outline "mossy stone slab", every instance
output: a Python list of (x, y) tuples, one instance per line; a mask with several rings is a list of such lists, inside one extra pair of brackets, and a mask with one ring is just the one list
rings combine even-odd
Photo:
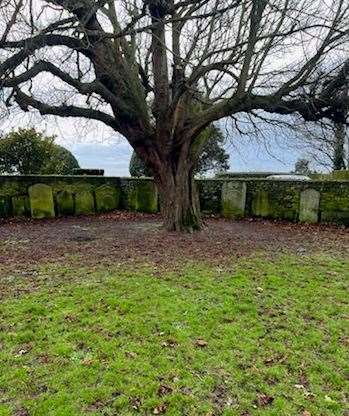
[(299, 221), (307, 223), (317, 223), (319, 219), (319, 214), (320, 194), (317, 190), (311, 189), (307, 189), (302, 191), (300, 197), (300, 202)]
[(158, 192), (156, 187), (154, 183), (150, 181), (136, 182), (129, 191), (128, 198), (128, 206), (131, 211), (134, 211), (148, 213), (154, 213), (158, 212)]
[(270, 209), (269, 196), (267, 191), (263, 190), (259, 190), (253, 195), (252, 204), (252, 214), (256, 216), (264, 217), (268, 217), (270, 214)]
[(30, 205), (29, 198), (26, 196), (14, 196), (16, 197), (12, 197), (12, 201), (13, 215), (16, 217), (21, 217), (28, 216), (30, 213)]
[(31, 215), (34, 219), (50, 218), (54, 218), (55, 216), (54, 203), (52, 189), (50, 186), (43, 184), (36, 184), (32, 186), (28, 189), (30, 201)]
[(73, 195), (71, 192), (65, 191), (60, 191), (62, 192), (58, 192), (56, 196), (57, 210), (58, 215), (63, 216), (74, 215), (74, 200)]
[(227, 218), (240, 218), (244, 217), (245, 212), (246, 200), (246, 192), (247, 188), (245, 182), (227, 182), (223, 185), (222, 192), (222, 206), (223, 216)]
[(10, 199), (6, 197), (1, 197), (0, 200), (0, 218), (5, 218), (10, 216), (11, 214), (11, 206)]
[(95, 211), (94, 202), (94, 198), (92, 192), (88, 191), (84, 191), (76, 193), (75, 198), (75, 214), (78, 215), (82, 215), (93, 214)]
[(107, 185), (102, 185), (95, 190), (96, 208), (97, 212), (106, 212), (114, 210), (118, 208), (120, 203), (120, 190), (115, 187)]

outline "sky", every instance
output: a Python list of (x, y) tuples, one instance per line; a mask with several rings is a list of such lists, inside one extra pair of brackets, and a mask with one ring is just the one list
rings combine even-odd
[[(68, 118), (42, 117), (33, 113), (14, 113), (4, 118), (0, 126), (2, 133), (21, 127), (34, 127), (39, 130), (44, 131), (47, 135), (56, 135), (56, 143), (62, 145), (71, 151), (77, 159), (82, 168), (104, 169), (106, 176), (129, 176), (129, 162), (133, 150), (124, 138), (99, 122), (89, 122)], [(302, 150), (290, 148), (284, 138), (275, 133), (267, 139), (268, 147), (261, 142), (244, 137), (234, 138), (227, 141), (226, 149), (230, 157), (230, 171), (235, 172), (259, 171), (280, 172), (288, 172), (292, 170), (297, 159), (306, 155)]]

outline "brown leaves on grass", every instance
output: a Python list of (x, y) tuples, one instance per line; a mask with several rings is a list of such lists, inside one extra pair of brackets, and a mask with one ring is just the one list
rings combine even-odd
[(129, 401), (131, 406), (134, 410), (139, 411), (141, 407), (142, 403), (140, 398), (136, 397), (134, 398), (130, 398)]
[(259, 394), (261, 395), (258, 395), (256, 400), (255, 402), (258, 407), (265, 407), (273, 403), (274, 399), (274, 397), (267, 395), (263, 394)]
[[(256, 250), (266, 250), (272, 254), (282, 249), (297, 252), (300, 246), (306, 247), (307, 251), (335, 249), (347, 254), (349, 245), (349, 233), (337, 227), (321, 225), (307, 226), (282, 222), (258, 221), (226, 221), (222, 219), (208, 219), (208, 227), (201, 232), (190, 235), (166, 232), (161, 227), (161, 217), (156, 215), (146, 215), (123, 212), (115, 212), (104, 215), (98, 215), (87, 217), (58, 218), (51, 220), (4, 223), (0, 228), (0, 241), (26, 241), (25, 245), (16, 245), (16, 251), (11, 244), (4, 244), (0, 250), (0, 274), (15, 270), (18, 274), (32, 268), (42, 261), (47, 262), (64, 259), (73, 265), (122, 264), (141, 262), (149, 262), (160, 271), (175, 267), (186, 259), (204, 260), (218, 266), (217, 273), (221, 273), (224, 259), (229, 258), (233, 255), (237, 257), (248, 255)], [(87, 229), (96, 240), (83, 243), (74, 241), (77, 233)], [(36, 284), (37, 278), (31, 275), (26, 278), (26, 283)], [(8, 285), (4, 287), (4, 293), (9, 291)], [(69, 253), (74, 253), (74, 258), (70, 258)]]
[(30, 416), (28, 411), (24, 408), (22, 408), (18, 409), (16, 412), (15, 410), (14, 416)]
[(160, 397), (163, 396), (170, 394), (174, 391), (173, 390), (170, 386), (166, 385), (160, 385), (159, 389), (158, 387), (158, 391), (157, 393)]
[(195, 346), (199, 348), (204, 348), (208, 346), (208, 343), (204, 340), (200, 338), (195, 341)]
[(162, 342), (161, 345), (163, 347), (175, 348), (178, 344), (176, 340), (172, 339), (168, 339), (168, 340)]
[(153, 413), (154, 415), (165, 414), (167, 410), (167, 405), (163, 403), (164, 404), (161, 404), (157, 406), (153, 409)]

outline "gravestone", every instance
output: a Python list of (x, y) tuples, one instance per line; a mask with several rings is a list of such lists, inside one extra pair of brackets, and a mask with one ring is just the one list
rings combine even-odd
[(37, 219), (48, 218), (54, 218), (55, 216), (53, 196), (51, 187), (47, 185), (43, 184), (37, 184), (30, 187), (28, 191), (29, 192), (31, 215), (32, 217)]
[(270, 214), (270, 204), (269, 199), (268, 192), (264, 190), (259, 190), (253, 195), (252, 206), (252, 214), (256, 216), (264, 217), (268, 217)]
[(57, 211), (58, 215), (64, 216), (69, 215), (73, 215), (74, 213), (74, 201), (72, 193), (64, 190), (64, 191), (59, 192), (56, 197), (57, 207)]
[(313, 223), (317, 223), (319, 219), (319, 215), (320, 193), (313, 189), (307, 189), (301, 192), (300, 201), (300, 207), (299, 218), (300, 222)]
[(95, 190), (96, 206), (97, 212), (106, 212), (114, 210), (119, 207), (120, 195), (120, 190), (115, 187), (108, 185), (102, 185)]
[(88, 191), (82, 191), (75, 194), (75, 214), (78, 215), (82, 215), (91, 214), (95, 212), (94, 205), (94, 198), (92, 192)]
[(240, 218), (244, 217), (245, 212), (246, 198), (246, 182), (225, 182), (223, 186), (222, 193), (222, 202), (223, 216), (227, 218)]
[(154, 213), (158, 212), (158, 192), (156, 187), (154, 183), (150, 181), (141, 180), (141, 181), (133, 183), (132, 187), (129, 191), (128, 196), (128, 204), (129, 210), (147, 213)]
[(13, 215), (16, 217), (20, 217), (27, 216), (30, 212), (30, 207), (29, 198), (26, 196), (16, 196), (12, 198)]
[(11, 212), (11, 206), (9, 198), (5, 197), (0, 197), (0, 218), (5, 218), (10, 216)]

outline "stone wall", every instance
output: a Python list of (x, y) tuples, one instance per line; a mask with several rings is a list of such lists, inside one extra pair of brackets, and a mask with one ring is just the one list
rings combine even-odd
[[(28, 216), (35, 218), (51, 218), (57, 216), (92, 214), (96, 212), (106, 212), (118, 209), (151, 213), (159, 212), (159, 200), (157, 191), (152, 179), (140, 178), (118, 178), (95, 176), (0, 176), (0, 218)], [(338, 181), (316, 180), (310, 182), (292, 181), (275, 181), (263, 179), (204, 179), (197, 181), (202, 211), (207, 214), (219, 214), (227, 218), (258, 217), (315, 223), (315, 222), (336, 223), (349, 225), (349, 180)]]

